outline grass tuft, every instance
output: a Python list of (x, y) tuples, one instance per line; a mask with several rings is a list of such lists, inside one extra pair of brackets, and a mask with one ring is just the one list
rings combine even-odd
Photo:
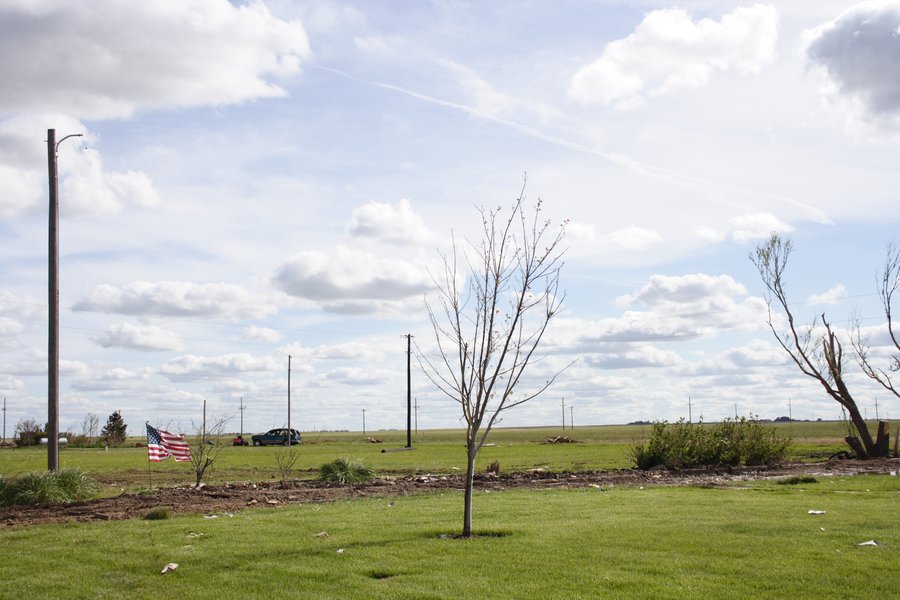
[(778, 480), (776, 483), (780, 485), (795, 485), (809, 483), (818, 483), (818, 481), (815, 477), (811, 476), (793, 476)]
[(143, 518), (145, 520), (164, 520), (169, 519), (172, 515), (172, 510), (166, 507), (155, 507), (148, 512)]
[(4, 506), (45, 504), (82, 501), (96, 496), (99, 490), (99, 483), (85, 473), (76, 468), (66, 468), (56, 472), (47, 471), (39, 472), (34, 472), (15, 479), (0, 481), (0, 505)]
[(343, 458), (338, 458), (329, 463), (325, 463), (320, 467), (319, 478), (320, 480), (345, 484), (361, 483), (372, 479), (374, 475), (374, 470), (362, 461)]

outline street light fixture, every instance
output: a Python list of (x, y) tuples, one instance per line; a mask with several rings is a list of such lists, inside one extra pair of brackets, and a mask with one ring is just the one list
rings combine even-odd
[(58, 226), (59, 217), (58, 196), (57, 153), (59, 145), (68, 138), (82, 136), (82, 134), (71, 134), (64, 137), (57, 142), (55, 129), (48, 129), (49, 215), (49, 288), (48, 292), (49, 308), (48, 354), (48, 471), (58, 471), (59, 467), (59, 299), (59, 259)]

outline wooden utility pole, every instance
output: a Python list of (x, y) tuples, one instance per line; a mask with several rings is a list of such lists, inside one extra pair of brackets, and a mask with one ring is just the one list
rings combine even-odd
[(691, 398), (689, 395), (688, 404), (689, 411), (689, 415), (688, 424), (692, 423), (692, 405)]
[(3, 404), (3, 435), (2, 442), (5, 443), (6, 423), (6, 410), (7, 412), (6, 403), (6, 397), (4, 397)]
[(411, 449), (412, 445), (411, 441), (412, 433), (411, 429), (412, 423), (411, 383), (411, 338), (414, 337), (410, 334), (406, 334), (407, 342), (408, 343), (407, 348), (407, 442), (406, 447)]
[(564, 396), (561, 400), (562, 418), (562, 429), (565, 430), (565, 423), (566, 419), (565, 412), (565, 403)]
[(58, 227), (59, 219), (57, 153), (59, 144), (71, 137), (79, 137), (83, 134), (71, 134), (64, 137), (57, 142), (55, 129), (48, 129), (47, 147), (48, 151), (49, 203), (49, 230), (48, 239), (49, 243), (48, 302), (49, 307), (48, 352), (48, 471), (57, 471), (59, 467), (59, 291), (59, 240)]
[(289, 354), (288, 359), (288, 373), (287, 396), (287, 427), (288, 431), (286, 445), (290, 448), (292, 435), (291, 426), (291, 357)]
[(243, 422), (244, 412), (245, 408), (242, 403), (242, 395), (240, 398), (240, 405), (239, 409), (240, 415), (240, 427), (239, 436), (242, 440), (243, 430)]
[(569, 408), (570, 410), (570, 430), (574, 430), (574, 424), (573, 407), (571, 404)]
[(364, 407), (362, 410), (363, 435), (365, 436), (366, 434), (366, 421), (365, 416), (366, 410)]

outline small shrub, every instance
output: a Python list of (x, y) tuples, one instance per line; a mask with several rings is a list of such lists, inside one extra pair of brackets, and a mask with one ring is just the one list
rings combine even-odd
[(795, 485), (807, 483), (818, 483), (818, 481), (815, 477), (811, 476), (792, 476), (787, 478), (781, 479), (777, 481), (777, 484), (782, 485)]
[(645, 470), (661, 465), (671, 469), (722, 464), (735, 466), (741, 464), (750, 466), (770, 464), (783, 459), (790, 444), (790, 439), (778, 437), (773, 429), (764, 426), (756, 420), (743, 417), (739, 420), (727, 419), (716, 425), (695, 424), (686, 422), (682, 419), (673, 424), (663, 421), (655, 423), (648, 443), (634, 446), (632, 450), (632, 458), (637, 468)]
[(168, 519), (172, 516), (172, 512), (169, 508), (165, 507), (155, 507), (148, 512), (143, 518), (145, 520), (164, 520)]
[(364, 482), (370, 480), (374, 475), (373, 469), (364, 464), (361, 460), (352, 460), (344, 458), (339, 458), (329, 463), (323, 464), (320, 468), (319, 479), (325, 481), (335, 482), (343, 484), (348, 484)]
[(0, 487), (0, 505), (8, 506), (15, 505), (27, 505), (82, 501), (94, 497), (99, 490), (99, 483), (79, 470), (72, 468), (67, 468), (56, 472), (34, 472), (16, 479), (4, 481)]

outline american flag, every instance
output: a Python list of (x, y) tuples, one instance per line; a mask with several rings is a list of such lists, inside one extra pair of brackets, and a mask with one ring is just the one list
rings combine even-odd
[(189, 445), (182, 434), (175, 435), (163, 430), (158, 430), (147, 423), (148, 453), (149, 462), (159, 462), (171, 456), (177, 461), (190, 461), (191, 457), (191, 451)]

